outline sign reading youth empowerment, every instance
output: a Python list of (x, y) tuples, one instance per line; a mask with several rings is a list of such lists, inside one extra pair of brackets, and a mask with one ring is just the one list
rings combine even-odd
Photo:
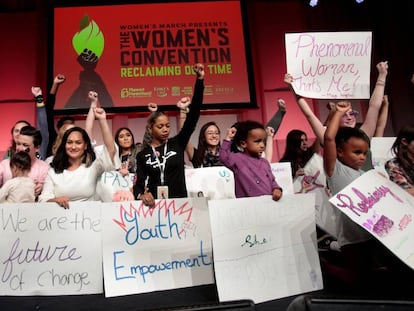
[(324, 32), (320, 33), (295, 33), (285, 34), (286, 57), (287, 65), (287, 72), (293, 76), (294, 80), (292, 85), (296, 93), (302, 96), (311, 98), (330, 99), (334, 98), (343, 99), (366, 99), (370, 97), (369, 91), (372, 36), (372, 32)]
[(59, 207), (54, 203), (14, 204), (1, 205), (0, 264), (0, 274), (1, 278), (0, 287), (0, 295), (24, 296), (31, 295), (68, 295), (95, 294), (103, 292), (102, 283), (101, 214), (100, 216), (100, 202), (90, 202), (86, 203), (72, 203), (69, 211)]
[(146, 108), (148, 102), (155, 102), (160, 105), (174, 105), (182, 96), (192, 96), (195, 77), (192, 67), (197, 63), (203, 63), (209, 81), (204, 93), (204, 103), (229, 104), (239, 103), (247, 106), (251, 103), (242, 18), (240, 1), (207, 1), (181, 2), (175, 3), (154, 3), (67, 7), (54, 8), (54, 45), (53, 62), (54, 72), (65, 73), (67, 80), (57, 95), (56, 109), (88, 109), (90, 104), (85, 100), (88, 91), (92, 88), (98, 92), (101, 106), (119, 108), (142, 106)]
[(412, 222), (412, 218), (414, 213), (414, 201), (413, 197), (400, 187), (373, 169), (357, 179), (340, 192), (333, 196), (330, 200), (334, 205), (349, 217), (369, 232), (387, 247), (411, 268), (414, 268), (414, 245), (412, 242), (414, 239), (414, 226)]
[(103, 249), (105, 296), (109, 297), (186, 287), (213, 283), (213, 270), (210, 227), (206, 198), (199, 198), (189, 199), (179, 199), (157, 200), (155, 208), (149, 208), (140, 201), (117, 203), (103, 203), (107, 208), (102, 208), (103, 226)]
[(273, 201), (270, 196), (266, 196), (227, 200), (209, 200), (209, 209), (214, 249), (214, 265), (216, 280), (220, 301), (244, 299), (251, 299), (258, 303), (310, 291), (322, 289), (322, 279), (318, 255), (316, 248), (316, 236), (314, 216), (314, 194), (298, 194), (296, 195), (286, 195), (278, 202)]

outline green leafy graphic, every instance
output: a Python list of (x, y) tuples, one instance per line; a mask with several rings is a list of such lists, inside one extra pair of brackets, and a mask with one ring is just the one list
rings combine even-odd
[(95, 21), (90, 19), (89, 15), (84, 15), (80, 21), (80, 31), (76, 33), (73, 37), (72, 42), (73, 47), (78, 56), (86, 49), (92, 51), (99, 59), (102, 54), (104, 49), (104, 36), (99, 27)]

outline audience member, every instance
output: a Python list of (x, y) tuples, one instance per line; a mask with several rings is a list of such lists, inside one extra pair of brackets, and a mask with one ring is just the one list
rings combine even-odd
[(12, 156), (16, 151), (16, 140), (20, 133), (21, 128), (22, 128), (25, 126), (29, 126), (31, 125), (28, 121), (24, 120), (18, 120), (13, 126), (11, 130), (11, 137), (12, 135), (11, 145), (8, 149), (6, 154), (4, 158), (5, 159), (11, 158)]
[[(193, 67), (196, 74), (196, 80), (189, 114), (183, 126), (177, 135), (169, 140), (170, 126), (168, 115), (158, 111), (152, 113), (148, 120), (147, 127), (152, 136), (151, 146), (144, 146), (144, 149), (137, 155), (137, 178), (134, 188), (134, 197), (143, 201), (143, 203), (151, 207), (155, 206), (155, 198), (172, 198), (187, 197), (187, 193), (184, 172), (184, 157), (185, 149), (198, 121), (203, 100), (204, 82), (204, 65), (198, 64)], [(148, 177), (148, 185), (145, 184)]]
[[(341, 127), (341, 120), (343, 120), (343, 115), (351, 110), (351, 103), (344, 101), (336, 103), (336, 108), (328, 125), (324, 135), (324, 143), (323, 152), (324, 168), (328, 184), (332, 194), (334, 195), (340, 191), (364, 173), (362, 167), (366, 159), (369, 148), (369, 137), (361, 130), (354, 127)], [(356, 287), (358, 286), (363, 287), (368, 278), (369, 273), (372, 271), (375, 260), (373, 255), (377, 253), (378, 244), (373, 237), (373, 236), (343, 213), (338, 209), (335, 208), (338, 241), (344, 261), (344, 267), (336, 266), (326, 263), (324, 267), (330, 275), (335, 277), (346, 285)]]
[[(22, 151), (26, 152), (30, 155), (31, 161), (31, 169), (29, 175), (35, 182), (35, 195), (37, 196), (41, 193), (43, 186), (44, 181), (46, 177), (49, 166), (46, 162), (41, 160), (37, 158), (37, 154), (40, 148), (42, 138), (39, 130), (31, 126), (25, 126), (20, 130), (20, 134), (16, 138), (16, 152)], [(7, 181), (12, 178), (12, 173), (10, 167), (10, 163), (9, 159), (4, 159), (0, 164), (0, 187)]]
[[(369, 105), (365, 120), (364, 121), (360, 128), (370, 139), (374, 136), (377, 125), (378, 118), (384, 95), (385, 84), (388, 71), (388, 63), (385, 61), (377, 64), (378, 76), (377, 80), (369, 101)], [(289, 74), (285, 74), (284, 80), (291, 88), (296, 97), (298, 105), (310, 124), (317, 138), (323, 146), (324, 142), (324, 138), (325, 128), (323, 124), (313, 112), (304, 98), (294, 92), (292, 85), (295, 79)], [(349, 110), (343, 114), (340, 123), (341, 127), (356, 127), (356, 114), (351, 106)], [(368, 157), (368, 163), (364, 165), (364, 170), (368, 170), (373, 168), (372, 164), (371, 157)]]
[(408, 192), (412, 195), (414, 195), (414, 125), (410, 124), (403, 127), (399, 132), (392, 146), (392, 150), (395, 156), (395, 157), (389, 160), (385, 164), (385, 169), (388, 174), (390, 179)]
[(43, 192), (39, 198), (40, 202), (55, 202), (62, 207), (66, 209), (70, 207), (68, 202), (95, 200), (95, 196), (96, 188), (99, 176), (105, 171), (110, 171), (115, 169), (119, 164), (119, 159), (116, 153), (116, 147), (106, 119), (106, 112), (101, 108), (95, 108), (94, 113), (99, 122), (104, 143), (103, 152), (97, 157), (93, 149), (90, 138), (85, 130), (79, 127), (74, 127), (67, 130), (64, 135), (61, 143), (52, 161), (51, 166), (46, 179)]
[(308, 139), (306, 133), (301, 130), (293, 129), (288, 134), (286, 138), (286, 145), (284, 154), (278, 162), (290, 162), (292, 171), (293, 178), (304, 175), (304, 167), (309, 160), (315, 152), (315, 146), (319, 145), (318, 140), (310, 148), (308, 145)]
[[(223, 141), (221, 151), (219, 157), (222, 163), (233, 172), (235, 184), (235, 194), (237, 198), (246, 197), (251, 197), (263, 195), (272, 195), (273, 200), (277, 201), (282, 197), (282, 189), (277, 183), (271, 169), (270, 164), (266, 159), (262, 158), (262, 154), (265, 149), (266, 132), (264, 128), (260, 123), (253, 121), (238, 122), (237, 129), (233, 127), (229, 129), (225, 138)], [(243, 150), (242, 152), (231, 153), (231, 146), (232, 140), (235, 145)]]
[(0, 190), (0, 203), (16, 203), (35, 202), (35, 184), (32, 178), (29, 177), (29, 173), (31, 169), (31, 160), (30, 156), (27, 152), (23, 151), (18, 152), (14, 153), (10, 160), (10, 169), (13, 177), (4, 183)]

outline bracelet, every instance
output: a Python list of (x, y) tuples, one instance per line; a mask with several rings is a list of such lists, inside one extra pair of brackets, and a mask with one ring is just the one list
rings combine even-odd
[(44, 99), (43, 101), (43, 96), (42, 95), (38, 95), (34, 97), (36, 98), (35, 99), (36, 103), (43, 103)]
[(182, 107), (180, 110), (180, 112), (187, 114), (189, 112), (189, 108), (188, 107), (183, 109)]
[(376, 85), (383, 86), (385, 86), (385, 81), (379, 80), (376, 82)]

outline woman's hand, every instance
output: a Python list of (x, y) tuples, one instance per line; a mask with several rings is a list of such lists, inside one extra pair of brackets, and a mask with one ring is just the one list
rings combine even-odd
[(48, 202), (56, 202), (57, 204), (65, 209), (69, 209), (69, 198), (66, 196), (61, 196), (53, 199), (48, 200)]
[(151, 208), (154, 208), (155, 206), (155, 200), (152, 194), (146, 190), (143, 194), (140, 195), (139, 199), (147, 206)]

